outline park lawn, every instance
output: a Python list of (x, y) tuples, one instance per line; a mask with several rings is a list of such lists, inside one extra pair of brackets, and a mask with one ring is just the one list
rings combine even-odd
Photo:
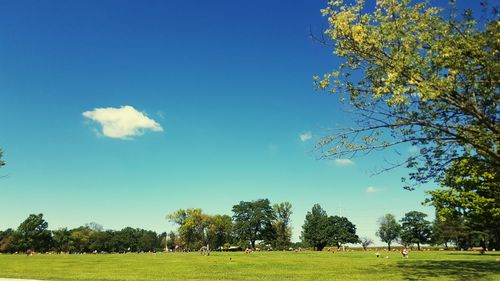
[(404, 259), (396, 252), (381, 252), (382, 257), (376, 258), (373, 251), (366, 252), (355, 251), (334, 253), (324, 252), (258, 252), (251, 254), (238, 253), (219, 253), (213, 252), (207, 257), (194, 253), (125, 254), (73, 255), (38, 254), (33, 256), (0, 254), (0, 277), (9, 278), (26, 278), (46, 280), (302, 280), (465, 280), (500, 280), (500, 253), (491, 252), (481, 255), (476, 252), (411, 252), (409, 259)]

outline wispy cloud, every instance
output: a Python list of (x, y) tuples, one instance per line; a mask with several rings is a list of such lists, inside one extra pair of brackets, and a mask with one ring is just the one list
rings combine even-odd
[(338, 166), (350, 166), (355, 164), (354, 161), (353, 161), (349, 159), (335, 159), (335, 164)]
[(372, 186), (369, 186), (368, 188), (367, 186), (366, 193), (374, 193), (379, 191), (380, 190)]
[(312, 139), (312, 134), (309, 130), (309, 132), (306, 132), (299, 135), (300, 140), (303, 142), (305, 142), (311, 139)]
[(413, 145), (408, 148), (408, 152), (411, 154), (417, 154), (415, 153), (419, 152), (419, 148), (416, 146)]
[(86, 111), (82, 113), (83, 116), (92, 120), (100, 124), (102, 128), (102, 135), (110, 138), (129, 139), (133, 137), (142, 135), (147, 130), (159, 132), (163, 131), (163, 128), (155, 120), (151, 119), (144, 113), (136, 110), (134, 107), (127, 105), (116, 108), (111, 107), (105, 108), (96, 108), (90, 111)]

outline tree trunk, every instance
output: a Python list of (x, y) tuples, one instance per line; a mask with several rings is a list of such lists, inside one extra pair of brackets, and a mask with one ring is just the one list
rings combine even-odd
[(420, 251), (420, 243), (418, 241), (417, 244), (418, 251)]
[(392, 244), (388, 243), (388, 251), (392, 250), (391, 249), (391, 245)]

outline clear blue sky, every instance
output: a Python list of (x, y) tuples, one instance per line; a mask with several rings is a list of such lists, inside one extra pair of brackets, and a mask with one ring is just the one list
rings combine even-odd
[[(43, 213), (51, 229), (79, 226), (89, 222), (96, 222), (111, 230), (129, 226), (161, 231), (170, 231), (175, 228), (164, 216), (180, 208), (199, 207), (209, 214), (222, 213), (231, 215), (231, 207), (241, 201), (269, 198), (273, 203), (288, 201), (295, 207), (292, 218), (294, 240), (298, 240), (306, 212), (317, 202), (331, 215), (345, 215), (357, 225), (359, 235), (375, 238), (377, 217), (393, 212), (399, 219), (407, 211), (420, 210), (433, 215), (433, 208), (420, 206), (430, 185), (413, 192), (402, 190), (400, 179), (407, 171), (400, 169), (377, 176), (370, 176), (384, 159), (394, 157), (392, 150), (356, 160), (349, 165), (316, 160), (317, 155), (311, 154), (316, 141), (327, 133), (326, 128), (347, 125), (353, 117), (343, 113), (336, 97), (313, 90), (312, 76), (333, 70), (339, 63), (329, 49), (314, 42), (308, 37), (310, 25), (318, 33), (326, 24), (319, 11), (327, 1), (0, 1), (0, 143), (7, 165), (0, 170), (0, 224), (0, 229), (15, 228), (31, 213)], [(110, 121), (114, 134), (103, 132), (100, 122)], [(137, 131), (139, 119), (150, 122)], [(122, 106), (130, 106), (132, 113), (124, 113)]]

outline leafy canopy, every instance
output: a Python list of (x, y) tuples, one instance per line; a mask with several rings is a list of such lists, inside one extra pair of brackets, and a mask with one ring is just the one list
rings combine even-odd
[(330, 1), (322, 13), (328, 20), (329, 27), (325, 32), (324, 43), (333, 43), (334, 54), (345, 60), (338, 69), (314, 79), (318, 88), (340, 93), (350, 109), (359, 116), (356, 126), (342, 129), (322, 140), (319, 145), (324, 157), (351, 157), (377, 150), (405, 144), (418, 146), (420, 152), (393, 166), (403, 165), (415, 169), (410, 174), (411, 183), (405, 187), (411, 189), (415, 184), (442, 177), (447, 165), (464, 155), (477, 157), (492, 167), (500, 167), (500, 126), (498, 109), (500, 72), (500, 23), (497, 15), (481, 26), (467, 10), (462, 19), (454, 14), (447, 20), (442, 9), (429, 6), (428, 2), (413, 3), (409, 0), (378, 0), (372, 12), (366, 13), (365, 1), (358, 0), (353, 5), (338, 1)]

